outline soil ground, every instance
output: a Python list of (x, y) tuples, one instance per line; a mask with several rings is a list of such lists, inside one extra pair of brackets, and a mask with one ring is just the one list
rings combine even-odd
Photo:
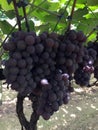
[[(76, 91), (71, 94), (71, 98), (68, 104), (69, 105), (64, 105), (61, 107), (60, 108), (58, 112), (57, 112), (47, 121), (43, 120), (40, 116), (40, 120), (38, 122), (38, 130), (98, 130), (98, 88), (96, 87), (94, 87), (89, 89), (85, 88), (77, 88), (74, 90)], [(9, 90), (4, 87), (3, 88), (2, 104), (0, 107), (0, 130), (21, 130), (21, 128), (15, 112), (16, 96), (17, 93), (9, 89)], [(31, 113), (31, 103), (27, 98), (25, 101), (25, 110), (24, 110), (28, 120)]]

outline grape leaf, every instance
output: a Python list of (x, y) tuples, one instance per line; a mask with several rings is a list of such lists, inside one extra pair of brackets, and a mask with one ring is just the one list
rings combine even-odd
[[(29, 27), (31, 31), (35, 31), (34, 22), (32, 20), (28, 20)], [(27, 31), (27, 30), (25, 22), (23, 22), (22, 25), (22, 29), (26, 31)]]
[(86, 3), (88, 1), (86, 0), (77, 0), (77, 3), (82, 4)]
[(13, 0), (7, 0), (7, 1), (9, 5), (12, 1)]
[(91, 6), (98, 5), (98, 0), (87, 0), (87, 4)]
[(98, 19), (92, 18), (89, 19), (81, 20), (78, 25), (77, 28), (78, 30), (82, 30), (85, 34), (89, 34), (98, 24)]
[(6, 16), (11, 19), (15, 18), (15, 12), (13, 10), (9, 10), (5, 12)]
[(88, 14), (88, 10), (85, 6), (83, 9), (79, 9), (74, 12), (73, 19), (78, 20), (83, 19), (83, 16), (87, 14)]
[(0, 27), (2, 31), (4, 34), (8, 34), (12, 28), (12, 27), (5, 19), (4, 21), (0, 21)]
[(10, 6), (6, 0), (4, 0), (2, 3), (2, 0), (0, 0), (0, 2), (1, 8), (5, 10), (5, 11), (12, 10), (14, 8), (12, 3), (10, 3)]

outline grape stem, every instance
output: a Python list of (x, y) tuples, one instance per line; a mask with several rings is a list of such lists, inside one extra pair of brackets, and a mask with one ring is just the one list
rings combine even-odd
[(17, 22), (19, 30), (20, 32), (21, 28), (21, 24), (20, 17), (18, 12), (16, 0), (13, 0), (13, 3), (16, 14)]
[[(20, 124), (21, 124), (21, 130), (37, 130), (37, 121), (39, 120), (39, 116), (36, 111), (38, 106), (38, 97), (33, 96), (35, 95), (30, 95), (31, 96), (32, 106), (33, 111), (31, 115), (30, 121), (27, 121), (27, 120), (24, 114), (23, 109), (23, 102), (26, 96), (22, 96), (19, 92), (17, 96), (16, 111)], [(31, 98), (29, 96), (27, 97)]]
[(26, 11), (25, 6), (22, 6), (23, 11), (26, 24), (27, 31), (29, 32), (30, 30), (28, 21)]
[(93, 30), (87, 35), (87, 39), (88, 38), (95, 32), (97, 27), (93, 28)]
[(25, 117), (25, 116), (23, 112), (23, 103), (25, 96), (21, 96), (21, 94), (18, 94), (17, 97), (16, 110), (17, 115), (21, 125), (21, 129), (24, 130), (24, 128), (27, 130), (29, 130), (29, 123)]
[(30, 123), (30, 130), (37, 130), (37, 121), (38, 121), (40, 116), (38, 115), (36, 111), (38, 106), (38, 97), (34, 97), (33, 95), (32, 106), (33, 112), (31, 116)]
[(58, 20), (54, 28), (53, 32), (54, 32), (57, 26), (64, 15), (67, 8), (71, 1), (72, 0), (69, 0), (65, 7), (64, 11), (63, 12), (63, 13), (58, 15)]
[[(77, 0), (74, 0), (72, 7), (71, 13), (69, 17), (70, 17), (68, 21), (69, 22), (68, 24), (67, 33), (70, 29), (71, 25), (73, 16), (76, 3)], [(65, 33), (66, 33), (66, 32), (65, 31)]]

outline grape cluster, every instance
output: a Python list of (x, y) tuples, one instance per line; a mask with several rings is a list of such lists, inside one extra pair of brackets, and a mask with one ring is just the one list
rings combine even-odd
[(25, 95), (33, 91), (34, 88), (36, 88), (36, 83), (33, 78), (32, 73), (31, 71), (34, 66), (33, 67), (34, 59), (33, 61), (33, 56), (35, 52), (35, 48), (34, 48), (33, 44), (35, 44), (35, 35), (32, 31), (32, 33), (28, 33), (22, 32), (18, 31), (20, 32), (13, 33), (11, 38), (5, 43), (3, 44), (3, 48), (7, 51), (9, 51), (9, 58), (5, 63), (5, 65), (4, 74), (6, 78), (6, 82), (9, 84), (11, 84), (11, 88), (15, 90), (20, 92), (21, 94)]
[(94, 76), (97, 80), (98, 78), (98, 42), (94, 42), (90, 41), (88, 44), (88, 48), (90, 48), (94, 49), (97, 53), (96, 60), (94, 62)]
[(71, 76), (76, 70), (78, 68), (78, 64), (82, 62), (83, 60), (84, 52), (84, 48), (83, 43), (85, 42), (86, 38), (86, 37), (81, 31), (77, 32), (73, 30), (70, 30), (66, 35), (66, 36), (59, 37), (60, 43), (58, 50), (57, 57), (57, 62), (56, 60), (57, 65), (63, 72), (67, 73)]
[(98, 81), (98, 67), (97, 65), (94, 69), (94, 76)]
[(82, 69), (84, 68), (79, 67), (74, 74), (74, 78), (76, 83), (77, 84), (81, 86), (88, 86), (89, 84), (90, 79), (91, 75), (91, 73), (87, 72), (84, 70)]
[(85, 86), (89, 87), (91, 74), (94, 72), (94, 66), (93, 65), (96, 59), (97, 54), (96, 50), (90, 47), (86, 48), (85, 49), (82, 63), (80, 63), (78, 68), (75, 72), (74, 74), (74, 78), (76, 83), (77, 84), (83, 87), (84, 86)]
[(56, 73), (52, 75), (53, 76), (48, 79), (49, 80), (45, 79), (42, 79), (41, 81), (42, 91), (41, 95), (39, 99), (39, 106), (37, 110), (37, 112), (39, 115), (43, 115), (41, 116), (46, 120), (48, 120), (53, 113), (57, 111), (58, 109), (59, 111), (59, 106), (61, 106), (63, 104), (67, 104), (69, 100), (69, 96), (68, 87), (69, 82), (68, 77), (69, 77), (68, 74), (62, 74), (58, 72), (58, 74), (56, 71)]
[(84, 74), (84, 70), (86, 73), (88, 70), (87, 65), (88, 67), (88, 63), (90, 67), (89, 71), (92, 71), (91, 68), (94, 59), (96, 55), (90, 48), (88, 52), (86, 48), (85, 48), (83, 44), (86, 40), (86, 36), (80, 31), (77, 32), (73, 30), (68, 31), (65, 35), (59, 35), (55, 33), (53, 33), (43, 32), (42, 34), (38, 35), (37, 36), (35, 32), (24, 32), (22, 31), (14, 32), (7, 42), (3, 44), (3, 48), (7, 51), (8, 51), (9, 57), (6, 61), (5, 63), (4, 74), (6, 78), (6, 83), (10, 84), (11, 88), (17, 91), (22, 95), (26, 96), (32, 94), (38, 97), (39, 101), (38, 102), (38, 106), (37, 113), (43, 117), (44, 119), (48, 120), (53, 113), (58, 110), (60, 105), (64, 104), (67, 104), (69, 99), (69, 93), (73, 91), (71, 84), (70, 80), (71, 81), (74, 73), (75, 80), (77, 80), (78, 75), (76, 74), (82, 72), (78, 69), (82, 66), (83, 71), (82, 74)]

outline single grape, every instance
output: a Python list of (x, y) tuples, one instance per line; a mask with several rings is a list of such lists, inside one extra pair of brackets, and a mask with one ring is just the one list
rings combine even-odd
[(27, 35), (25, 39), (26, 44), (29, 45), (33, 45), (35, 42), (35, 37), (31, 35)]

